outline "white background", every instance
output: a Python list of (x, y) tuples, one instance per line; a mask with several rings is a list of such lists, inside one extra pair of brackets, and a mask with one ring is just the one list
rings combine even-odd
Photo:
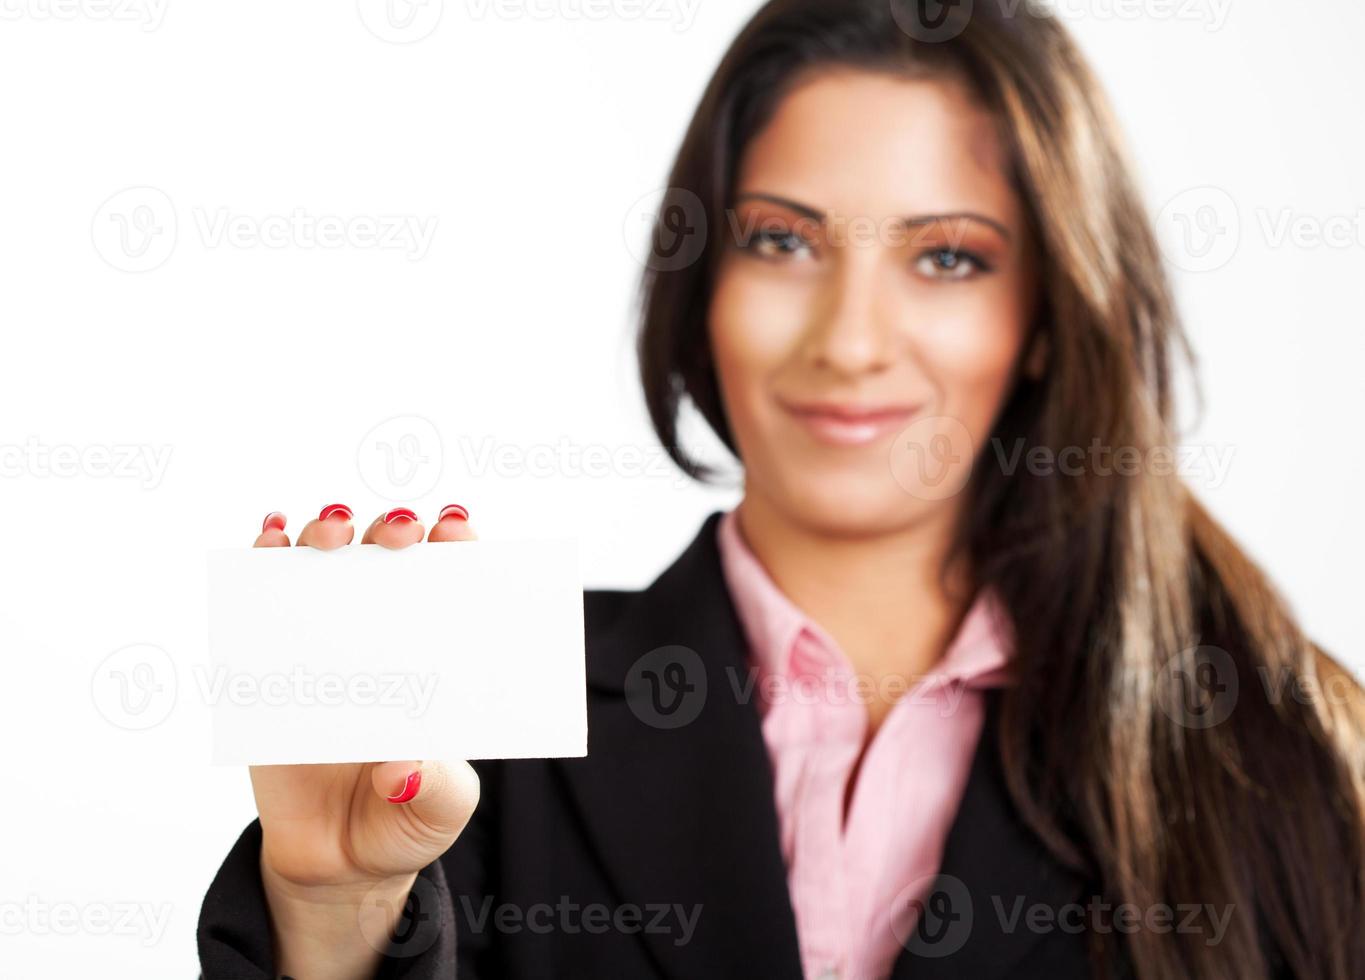
[[(0, 975), (194, 976), (194, 927), (203, 891), (252, 809), (245, 772), (208, 767), (209, 730), (190, 668), (204, 661), (204, 551), (250, 542), (267, 510), (286, 510), (295, 529), (330, 501), (351, 504), (362, 522), (407, 496), (428, 521), (445, 502), (465, 503), (485, 536), (582, 534), (590, 585), (642, 586), (685, 544), (706, 512), (734, 502), (734, 489), (700, 491), (665, 466), (648, 430), (631, 365), (632, 306), (647, 211), (709, 72), (755, 3), (749, 0), (687, 2), (599, 4), (430, 0), (407, 33), (387, 28), (380, 3), (214, 3), (3, 0), (0, 4), (0, 275), (4, 279), (0, 497), (8, 514), (0, 557), (0, 714), (7, 802), (0, 841)], [(1188, 432), (1191, 445), (1234, 452), (1225, 481), (1200, 491), (1284, 587), (1314, 635), (1361, 672), (1365, 626), (1358, 563), (1365, 541), (1356, 509), (1365, 471), (1356, 443), (1364, 410), (1365, 131), (1360, 125), (1365, 14), (1356, 2), (1072, 0), (1062, 11), (1099, 68), (1126, 128), (1153, 216), (1216, 231), (1209, 254), (1172, 247), (1181, 305), (1202, 360), (1207, 411)], [(254, 225), (298, 212), (307, 220), (401, 217), (437, 225), (421, 258), (390, 248), (261, 244), (214, 235), (226, 216)], [(113, 671), (150, 656), (161, 688), (148, 714), (123, 716), (107, 685)], [(140, 257), (118, 252), (119, 213), (133, 232), (161, 228)], [(565, 450), (627, 453), (585, 472)], [(1318, 226), (1352, 235), (1336, 246), (1303, 238)], [(114, 468), (127, 446), (161, 461)], [(111, 929), (128, 903), (142, 903), (129, 932)], [(1275, 237), (1283, 219), (1306, 219), (1296, 240)], [(50, 918), (79, 909), (84, 925)]]

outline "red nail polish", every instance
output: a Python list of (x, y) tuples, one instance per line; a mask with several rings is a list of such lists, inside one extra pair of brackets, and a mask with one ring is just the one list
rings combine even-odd
[(451, 504), (442, 509), (438, 518), (438, 522), (449, 517), (454, 517), (463, 520), (468, 520), (469, 516), (468, 510), (461, 505), (455, 504)]
[(421, 780), (421, 773), (419, 769), (409, 774), (402, 789), (396, 794), (386, 798), (388, 802), (395, 804), (402, 804), (411, 801), (419, 792)]
[(286, 518), (284, 514), (279, 512), (270, 512), (263, 521), (262, 532), (272, 529), (283, 531), (286, 525)]
[(353, 517), (353, 513), (350, 508), (343, 504), (332, 504), (323, 508), (319, 516), (319, 521), (325, 521), (334, 516), (338, 516), (345, 520), (351, 520)]
[(417, 514), (409, 508), (399, 507), (391, 510), (383, 516), (383, 522), (386, 524), (391, 524), (402, 521), (417, 521)]

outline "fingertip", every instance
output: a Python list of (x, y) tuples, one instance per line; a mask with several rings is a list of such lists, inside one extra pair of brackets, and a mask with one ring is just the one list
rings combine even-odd
[(397, 507), (383, 514), (373, 522), (361, 542), (367, 544), (375, 544), (392, 549), (400, 549), (421, 542), (425, 536), (425, 528), (418, 520), (415, 512), (405, 507)]
[(254, 543), (253, 547), (289, 547), (289, 539), (284, 530), (288, 521), (283, 513), (276, 511), (272, 511), (263, 519), (261, 531)]
[(453, 504), (443, 508), (428, 537), (430, 542), (443, 542), (477, 540), (477, 535), (468, 520), (468, 510), (461, 505)]
[(394, 761), (376, 764), (372, 771), (372, 785), (376, 793), (389, 803), (398, 804), (411, 802), (420, 793), (421, 773), (421, 761)]
[(320, 550), (332, 550), (350, 544), (354, 538), (355, 530), (352, 521), (353, 513), (349, 507), (343, 504), (330, 504), (322, 508), (317, 519), (310, 522), (299, 535), (298, 545), (316, 548)]
[(350, 522), (353, 518), (353, 511), (347, 505), (338, 503), (325, 506), (321, 511), (318, 518), (319, 521), (336, 520), (344, 520)]
[(400, 812), (407, 810), (409, 815), (421, 821), (427, 829), (449, 834), (452, 838), (463, 830), (478, 805), (480, 794), (479, 776), (467, 762), (428, 761), (424, 762), (393, 762), (377, 764), (372, 768), (372, 785), (387, 808)]

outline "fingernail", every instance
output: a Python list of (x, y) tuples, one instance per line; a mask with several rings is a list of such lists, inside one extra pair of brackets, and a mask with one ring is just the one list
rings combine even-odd
[(384, 524), (391, 524), (402, 521), (417, 521), (417, 514), (410, 509), (402, 507), (391, 509), (383, 518)]
[(440, 513), (438, 519), (438, 523), (448, 517), (454, 517), (463, 520), (468, 520), (469, 516), (468, 510), (461, 505), (455, 504), (451, 504), (443, 508)]
[(268, 530), (273, 529), (283, 531), (286, 525), (286, 518), (284, 514), (279, 512), (271, 512), (265, 517), (262, 527), (262, 533)]
[(332, 504), (323, 508), (319, 515), (318, 521), (325, 521), (334, 516), (337, 516), (344, 520), (350, 521), (353, 517), (353, 512), (349, 507), (343, 504)]
[(388, 802), (395, 804), (402, 804), (411, 801), (419, 792), (421, 780), (421, 773), (419, 769), (409, 774), (402, 789), (396, 794), (386, 798)]

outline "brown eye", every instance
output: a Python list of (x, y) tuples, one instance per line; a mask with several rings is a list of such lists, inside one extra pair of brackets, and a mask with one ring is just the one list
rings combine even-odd
[(971, 253), (954, 249), (945, 248), (930, 251), (921, 256), (916, 263), (916, 271), (928, 278), (943, 280), (963, 280), (987, 269), (985, 264)]

